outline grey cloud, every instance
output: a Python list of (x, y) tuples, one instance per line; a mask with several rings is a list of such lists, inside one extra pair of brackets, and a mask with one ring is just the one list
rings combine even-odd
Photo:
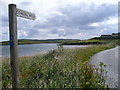
[(48, 21), (42, 24), (39, 24), (39, 23), (35, 25), (35, 27), (42, 28), (60, 27), (73, 27), (73, 28), (77, 26), (78, 27), (79, 25), (79, 29), (84, 29), (86, 30), (91, 29), (95, 29), (94, 27), (88, 26), (89, 24), (103, 21), (117, 14), (117, 9), (116, 11), (117, 6), (109, 4), (105, 4), (98, 6), (97, 6), (93, 4), (87, 5), (89, 4), (81, 4), (77, 6), (69, 6), (64, 8), (60, 8), (57, 10), (63, 14), (62, 16), (58, 15), (52, 15), (52, 18), (48, 18)]
[(19, 4), (24, 5), (30, 5), (32, 3), (30, 2), (22, 2)]
[(30, 31), (26, 31), (27, 35), (25, 38), (29, 38), (42, 37), (46, 37), (44, 36), (48, 37), (47, 36), (46, 34), (48, 33), (45, 33), (41, 32), (41, 30), (33, 29), (28, 30)]
[[(24, 10), (30, 9), (29, 8), (32, 3), (30, 2), (22, 2), (17, 4), (18, 8), (22, 9), (21, 8)], [(22, 7), (19, 7), (20, 6)]]
[(7, 35), (8, 33), (5, 29), (4, 32), (1, 33)]
[[(80, 5), (72, 7), (68, 7), (64, 9), (63, 8), (59, 10), (66, 16), (61, 17), (63, 16), (59, 17), (61, 16), (59, 16), (54, 19), (57, 19), (58, 19), (59, 22), (60, 19), (63, 18), (62, 21), (66, 26), (75, 25), (73, 26), (83, 25), (87, 25), (91, 23), (105, 21), (103, 20), (110, 18), (108, 17), (113, 16), (117, 14), (117, 10), (116, 9), (117, 7), (115, 5), (105, 4), (98, 6), (97, 6), (93, 4), (88, 5), (86, 4), (80, 4)], [(58, 21), (56, 20), (56, 21), (55, 23)]]
[(52, 29), (54, 30), (50, 30), (49, 33), (54, 34), (58, 34), (59, 37), (64, 36), (66, 36), (66, 31), (64, 30), (56, 29)]
[(1, 20), (3, 22), (1, 23), (2, 25), (0, 26), (4, 27), (8, 27), (8, 17), (4, 16), (3, 16)]

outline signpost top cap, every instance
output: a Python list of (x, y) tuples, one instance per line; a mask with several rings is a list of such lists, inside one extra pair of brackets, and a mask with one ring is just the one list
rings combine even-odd
[(16, 6), (16, 4), (12, 4), (14, 3), (10, 4), (8, 5), (10, 6)]

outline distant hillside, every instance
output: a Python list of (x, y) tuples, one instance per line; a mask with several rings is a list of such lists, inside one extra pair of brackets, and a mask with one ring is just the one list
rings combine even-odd
[(120, 33), (113, 33), (110, 35), (102, 35), (99, 37), (91, 38), (94, 39), (120, 39)]
[[(91, 45), (96, 44), (100, 44), (98, 45), (103, 44), (105, 44), (113, 42), (118, 44), (118, 40), (120, 39), (120, 33), (114, 33), (110, 35), (101, 35), (100, 37), (96, 37), (86, 40), (72, 39), (50, 39), (44, 40), (30, 39), (22, 39), (18, 40), (18, 44), (20, 45), (21, 44), (32, 44), (47, 43), (60, 43), (64, 45), (89, 45), (93, 44)], [(2, 42), (2, 45), (9, 45), (10, 42), (9, 41), (6, 41)]]
[[(50, 39), (44, 40), (30, 39), (22, 39), (18, 40), (18, 42), (19, 46), (21, 44), (32, 44), (45, 43), (62, 43), (71, 41), (76, 42), (81, 41), (77, 39)], [(9, 45), (10, 43), (10, 41), (6, 41), (2, 42), (2, 45)]]
[(113, 44), (113, 43), (117, 45), (120, 45), (119, 38), (120, 40), (120, 33), (114, 33), (110, 35), (102, 35), (99, 37), (95, 37), (87, 40), (83, 40), (76, 42), (67, 42), (61, 44), (65, 45), (99, 45), (111, 43)]

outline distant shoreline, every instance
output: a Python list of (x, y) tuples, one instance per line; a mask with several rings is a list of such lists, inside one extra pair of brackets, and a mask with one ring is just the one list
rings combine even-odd
[[(58, 44), (56, 43), (27, 43), (25, 44), (17, 44), (20, 45), (25, 45), (36, 44)], [(0, 43), (1, 46), (9, 45), (11, 44), (5, 44), (1, 45)]]
[[(116, 44), (120, 43), (117, 41), (120, 39), (119, 35), (101, 35), (100, 37), (96, 37), (89, 39), (85, 40), (75, 39), (49, 39), (43, 40), (29, 39), (19, 39), (18, 41), (18, 45), (33, 44), (50, 43), (58, 43), (62, 45), (102, 45), (107, 44), (113, 42), (114, 43), (118, 43)], [(0, 42), (0, 45), (10, 45), (10, 41), (2, 41), (4, 42)]]

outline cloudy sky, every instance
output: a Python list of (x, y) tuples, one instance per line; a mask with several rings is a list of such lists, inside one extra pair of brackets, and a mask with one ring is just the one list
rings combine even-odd
[(8, 4), (10, 4), (12, 3), (17, 5), (17, 8), (35, 13), (36, 17), (36, 20), (34, 21), (18, 17), (17, 18), (18, 34), (18, 38), (21, 39), (83, 39), (88, 39), (94, 37), (99, 36), (102, 34), (110, 34), (118, 32), (118, 1), (120, 0), (1, 0), (1, 8), (2, 12), (1, 14), (2, 18), (1, 19), (2, 23), (0, 23), (0, 25), (2, 29), (2, 31), (0, 31), (0, 37), (2, 34), (2, 38), (0, 41), (4, 41), (9, 40), (9, 29), (8, 24), (9, 26), (8, 19)]

